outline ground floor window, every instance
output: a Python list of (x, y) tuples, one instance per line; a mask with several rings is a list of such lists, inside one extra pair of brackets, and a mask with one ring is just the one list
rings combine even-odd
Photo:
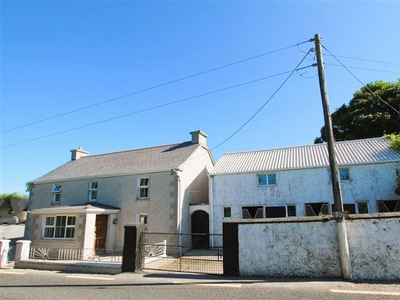
[(242, 207), (242, 218), (244, 219), (248, 219), (263, 218), (263, 207), (261, 206), (250, 206), (246, 207)]
[(283, 206), (269, 206), (265, 207), (265, 214), (266, 218), (272, 218), (287, 217), (296, 216), (296, 206), (294, 205), (287, 205)]
[[(347, 214), (362, 214), (367, 213), (369, 212), (368, 207), (368, 203), (366, 202), (360, 201), (360, 202), (349, 204), (343, 204), (343, 209), (349, 213)], [(332, 204), (332, 213), (334, 210), (334, 204)]]
[[(296, 206), (294, 205), (282, 205), (280, 206), (252, 206), (242, 207), (242, 218), (245, 219), (268, 218), (274, 218), (287, 217), (296, 216)], [(265, 215), (264, 213), (265, 210)]]
[(400, 211), (400, 200), (383, 200), (381, 201), (377, 201), (378, 206), (378, 210), (380, 213), (391, 212), (396, 212)]
[(363, 202), (359, 201), (361, 202), (357, 202), (357, 207), (359, 215), (360, 214), (365, 214), (369, 213), (368, 204), (367, 202)]
[(306, 216), (314, 216), (329, 215), (330, 213), (330, 207), (329, 203), (325, 202), (318, 202), (316, 203), (306, 203), (305, 206), (306, 212)]
[(231, 207), (223, 207), (224, 214), (224, 218), (230, 218), (231, 216)]
[(147, 224), (147, 220), (148, 218), (147, 214), (143, 213), (137, 215), (137, 221), (135, 222), (139, 223), (142, 223)]
[(49, 216), (45, 218), (45, 223), (43, 235), (44, 238), (67, 239), (74, 239), (76, 216)]

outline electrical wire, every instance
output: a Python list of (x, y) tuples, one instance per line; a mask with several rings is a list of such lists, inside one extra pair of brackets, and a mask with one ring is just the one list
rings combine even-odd
[(4, 133), (12, 131), (40, 123), (57, 118), (63, 116), (71, 114), (84, 110), (102, 105), (119, 100), (124, 98), (142, 93), (172, 84), (192, 78), (225, 68), (245, 62), (259, 58), (265, 56), (278, 52), (312, 41), (312, 39), (289, 46), (284, 47), (279, 49), (267, 52), (254, 56), (231, 63), (220, 66), (187, 76), (156, 85), (146, 88), (130, 93), (120, 96), (96, 103), (62, 113), (46, 118), (35, 121), (1, 131), (0, 133)]
[[(389, 62), (374, 60), (359, 58), (345, 56), (341, 56), (335, 55), (337, 56), (335, 57), (348, 59), (355, 60), (370, 62), (379, 63), (383, 64), (396, 65), (400, 65), (400, 63)], [(332, 55), (328, 54), (331, 56), (334, 56)]]
[(290, 73), (289, 75), (278, 88), (268, 99), (250, 118), (233, 133), (231, 135), (216, 146), (211, 149), (211, 151), (212, 151), (219, 147), (229, 140), (234, 136), (256, 117), (256, 116), (272, 99), (280, 90), (286, 83), (293, 74), (295, 72), (301, 69), (302, 69), (315, 66), (315, 64), (302, 68), (298, 68), (306, 58), (308, 55), (312, 50), (311, 48), (297, 65)]
[[(288, 71), (264, 77), (238, 84), (212, 91), (193, 96), (170, 102), (151, 107), (136, 111), (114, 117), (102, 120), (84, 125), (49, 134), (15, 143), (0, 147), (0, 149), (8, 148), (14, 146), (38, 140), (69, 132), (88, 127), (104, 123), (123, 118), (133, 115), (138, 114), (157, 109), (191, 100), (220, 92), (239, 87), (258, 82), (275, 77), (283, 75), (288, 73), (292, 73), (297, 70), (292, 71)], [(312, 65), (304, 67), (297, 69), (298, 70), (304, 69), (312, 66)]]
[(357, 81), (362, 84), (363, 87), (367, 89), (370, 93), (383, 103), (390, 107), (392, 109), (398, 114), (400, 115), (400, 112), (387, 102), (383, 100), (380, 96), (376, 94), (366, 85), (356, 76), (334, 55), (323, 45), (321, 45), (324, 49), (338, 61), (342, 67), (344, 67)]
[[(387, 73), (396, 74), (400, 74), (400, 72), (389, 71), (383, 70), (374, 69), (366, 68), (351, 66), (346, 66), (347, 68), (356, 69), (371, 71)], [(333, 64), (327, 63), (323, 63), (326, 65), (333, 66), (342, 67), (342, 65)]]

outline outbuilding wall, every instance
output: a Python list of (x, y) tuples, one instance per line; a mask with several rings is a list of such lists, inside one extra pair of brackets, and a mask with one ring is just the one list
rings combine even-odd
[[(212, 175), (210, 179), (210, 193), (213, 218), (212, 233), (222, 233), (222, 222), (229, 219), (223, 215), (224, 207), (231, 207), (231, 219), (242, 219), (242, 206), (273, 206), (296, 205), (296, 216), (306, 216), (305, 203), (327, 202), (333, 205), (332, 184), (329, 178), (328, 167), (318, 167), (320, 168), (273, 171), (276, 175), (277, 184), (272, 186), (258, 186), (257, 175), (269, 172)], [(368, 203), (369, 213), (378, 213), (377, 200), (394, 200), (400, 197), (394, 193), (396, 187), (396, 173), (397, 163), (380, 163), (378, 164), (370, 164), (347, 166), (342, 166), (350, 169), (350, 180), (341, 182), (343, 203), (353, 204), (360, 201)]]

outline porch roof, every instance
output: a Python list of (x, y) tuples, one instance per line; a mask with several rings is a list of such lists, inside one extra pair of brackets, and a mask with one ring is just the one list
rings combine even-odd
[(102, 214), (114, 214), (120, 212), (120, 208), (112, 206), (96, 203), (74, 205), (64, 206), (58, 206), (47, 208), (29, 210), (28, 212), (32, 214), (42, 215), (53, 214), (85, 214), (89, 213)]

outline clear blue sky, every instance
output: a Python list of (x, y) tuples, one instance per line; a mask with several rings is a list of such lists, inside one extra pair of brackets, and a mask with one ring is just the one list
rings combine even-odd
[[(314, 44), (308, 43), (171, 84), (82, 110), (78, 109), (88, 106), (302, 42), (320, 33), (324, 45), (333, 55), (387, 62), (391, 64), (343, 58), (339, 58), (358, 77), (362, 82), (367, 83), (377, 80), (394, 81), (400, 77), (399, 1), (78, 1), (30, 1), (2, 0), (1, 5), (1, 179), (0, 193), (24, 192), (26, 182), (33, 180), (68, 161), (71, 149), (81, 146), (92, 154), (97, 154), (186, 141), (190, 139), (189, 132), (200, 128), (209, 135), (208, 146), (214, 148), (226, 139), (248, 120), (273, 94), (289, 75), (285, 74), (253, 83), (75, 130), (68, 130), (116, 117), (218, 90), (239, 84), (293, 70)], [(323, 123), (322, 109), (316, 68), (310, 68), (294, 73), (279, 91), (250, 123), (225, 143), (213, 150), (214, 160), (218, 160), (223, 153), (313, 144)], [(331, 111), (348, 102), (362, 85), (330, 56), (325, 55), (327, 82)], [(7, 130), (65, 113), (74, 110), (80, 111), (10, 131)], [(309, 55), (300, 66), (304, 67), (314, 63), (314, 55)]]

